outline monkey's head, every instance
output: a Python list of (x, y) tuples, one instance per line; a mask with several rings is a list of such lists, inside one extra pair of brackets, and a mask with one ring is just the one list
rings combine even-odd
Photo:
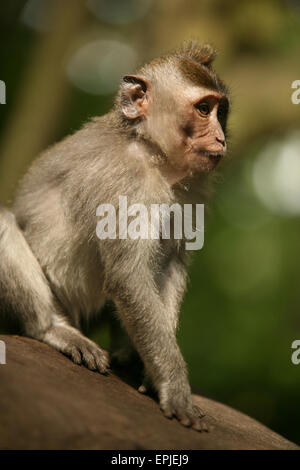
[(137, 136), (149, 141), (158, 147), (171, 166), (187, 174), (192, 174), (196, 172), (208, 172), (213, 170), (226, 151), (226, 126), (229, 109), (229, 103), (228, 92), (224, 84), (217, 76), (211, 66), (216, 54), (212, 47), (208, 45), (200, 46), (193, 43), (189, 43), (181, 49), (171, 54), (151, 62), (138, 71), (136, 75), (128, 75), (124, 77), (117, 100), (116, 105), (127, 125), (134, 129)]

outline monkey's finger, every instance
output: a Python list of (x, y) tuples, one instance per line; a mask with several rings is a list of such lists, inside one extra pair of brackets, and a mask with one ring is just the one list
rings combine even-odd
[(149, 393), (152, 389), (152, 383), (150, 378), (145, 369), (144, 372), (144, 377), (142, 383), (138, 389), (139, 392), (143, 394)]
[(138, 387), (138, 392), (142, 394), (143, 394), (147, 393), (147, 389), (145, 385), (143, 384)]
[(94, 358), (96, 363), (97, 369), (101, 374), (107, 374), (107, 369), (110, 368), (109, 360), (109, 356), (107, 352), (102, 350), (103, 349), (98, 348), (95, 352), (94, 350)]
[(143, 382), (139, 387), (138, 389), (139, 393), (146, 394), (149, 390), (151, 387), (149, 379), (146, 377), (143, 381)]
[(179, 422), (184, 426), (187, 427), (191, 427), (192, 425), (192, 421), (189, 417), (185, 417), (183, 418), (179, 418)]
[(97, 368), (96, 362), (94, 356), (88, 349), (84, 348), (82, 348), (81, 351), (83, 362), (85, 366), (91, 370), (96, 370)]
[(170, 405), (161, 405), (160, 408), (165, 417), (169, 419), (172, 419), (174, 415), (174, 411)]
[(98, 372), (105, 375), (108, 374), (108, 370), (106, 370), (110, 367), (105, 362), (103, 363), (102, 359), (98, 357), (96, 357), (96, 361)]
[(205, 418), (201, 418), (197, 417), (199, 418), (193, 418), (192, 421), (193, 421), (192, 428), (200, 432), (209, 432), (210, 430), (210, 428)]
[(198, 421), (197, 421), (192, 425), (192, 429), (193, 429), (199, 432), (209, 432), (208, 426), (203, 423), (202, 423)]
[(79, 350), (75, 346), (71, 348), (68, 354), (74, 363), (80, 365), (82, 364), (82, 357)]

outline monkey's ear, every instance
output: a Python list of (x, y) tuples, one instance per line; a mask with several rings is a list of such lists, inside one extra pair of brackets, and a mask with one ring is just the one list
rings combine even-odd
[(129, 119), (135, 119), (146, 115), (148, 107), (149, 101), (149, 85), (148, 81), (143, 78), (139, 76), (131, 75), (127, 75), (123, 77), (123, 82), (121, 88), (121, 107), (124, 115)]

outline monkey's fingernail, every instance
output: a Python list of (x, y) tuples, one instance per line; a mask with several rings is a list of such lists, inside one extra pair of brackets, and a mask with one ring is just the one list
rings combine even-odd
[(172, 419), (173, 415), (173, 412), (169, 409), (165, 409), (167, 410), (162, 409), (162, 411), (165, 417), (169, 419)]
[(147, 390), (145, 386), (143, 385), (141, 385), (140, 387), (139, 385), (138, 392), (142, 394), (146, 393)]
[(98, 367), (99, 374), (100, 373), (103, 375), (107, 375), (105, 376), (109, 375), (107, 369), (102, 367)]
[(192, 424), (189, 418), (183, 418), (185, 419), (181, 419), (180, 422), (183, 426), (190, 427)]
[(192, 428), (200, 432), (209, 432), (211, 428), (208, 426), (207, 422), (201, 420), (197, 420), (194, 424), (193, 422)]
[(204, 430), (201, 425), (200, 423), (195, 423), (192, 427), (193, 429), (199, 432), (204, 431)]

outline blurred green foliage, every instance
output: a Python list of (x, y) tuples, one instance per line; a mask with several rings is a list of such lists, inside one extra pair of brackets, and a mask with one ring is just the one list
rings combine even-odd
[[(189, 288), (184, 303), (179, 332), (179, 340), (189, 367), (191, 380), (194, 390), (228, 404), (256, 418), (293, 441), (300, 443), (300, 402), (300, 367), (291, 363), (291, 342), (300, 338), (300, 243), (300, 213), (274, 212), (259, 196), (253, 182), (253, 167), (265, 148), (273, 142), (287, 142), (291, 131), (299, 129), (300, 105), (291, 104), (291, 83), (300, 77), (300, 7), (298, 1), (260, 0), (237, 2), (233, 0), (148, 1), (137, 17), (129, 18), (134, 10), (130, 1), (130, 11), (117, 10), (119, 2), (98, 2), (98, 10), (83, 8), (83, 17), (65, 53), (65, 59), (56, 65), (63, 69), (76, 49), (89, 41), (111, 39), (126, 43), (136, 51), (139, 63), (176, 46), (183, 40), (196, 36), (201, 41), (212, 41), (221, 52), (216, 67), (230, 84), (233, 96), (233, 112), (230, 124), (231, 157), (224, 164), (206, 224), (204, 249), (195, 254), (191, 268)], [(0, 78), (7, 84), (7, 105), (0, 107), (0, 162), (6, 158), (8, 127), (14, 129), (14, 118), (24, 91), (23, 84), (31, 69), (34, 48), (55, 33), (51, 29), (37, 30), (23, 20), (26, 1), (12, 1), (1, 5), (0, 52), (1, 69)], [(91, 94), (79, 88), (65, 77), (66, 83), (63, 105), (55, 124), (39, 144), (42, 148), (77, 129), (90, 117), (107, 112), (112, 104), (114, 95)], [(22, 157), (23, 136), (16, 135), (21, 157), (16, 155), (16, 169), (10, 177), (13, 187), (27, 165), (17, 164)], [(108, 341), (107, 329), (93, 333), (106, 346)], [(100, 15), (111, 4), (114, 12)], [(0, 186), (8, 176), (1, 172)], [(29, 132), (35, 133), (40, 131), (29, 126)], [(266, 179), (266, 187), (273, 182)], [(51, 101), (51, 83), (48, 92)]]

